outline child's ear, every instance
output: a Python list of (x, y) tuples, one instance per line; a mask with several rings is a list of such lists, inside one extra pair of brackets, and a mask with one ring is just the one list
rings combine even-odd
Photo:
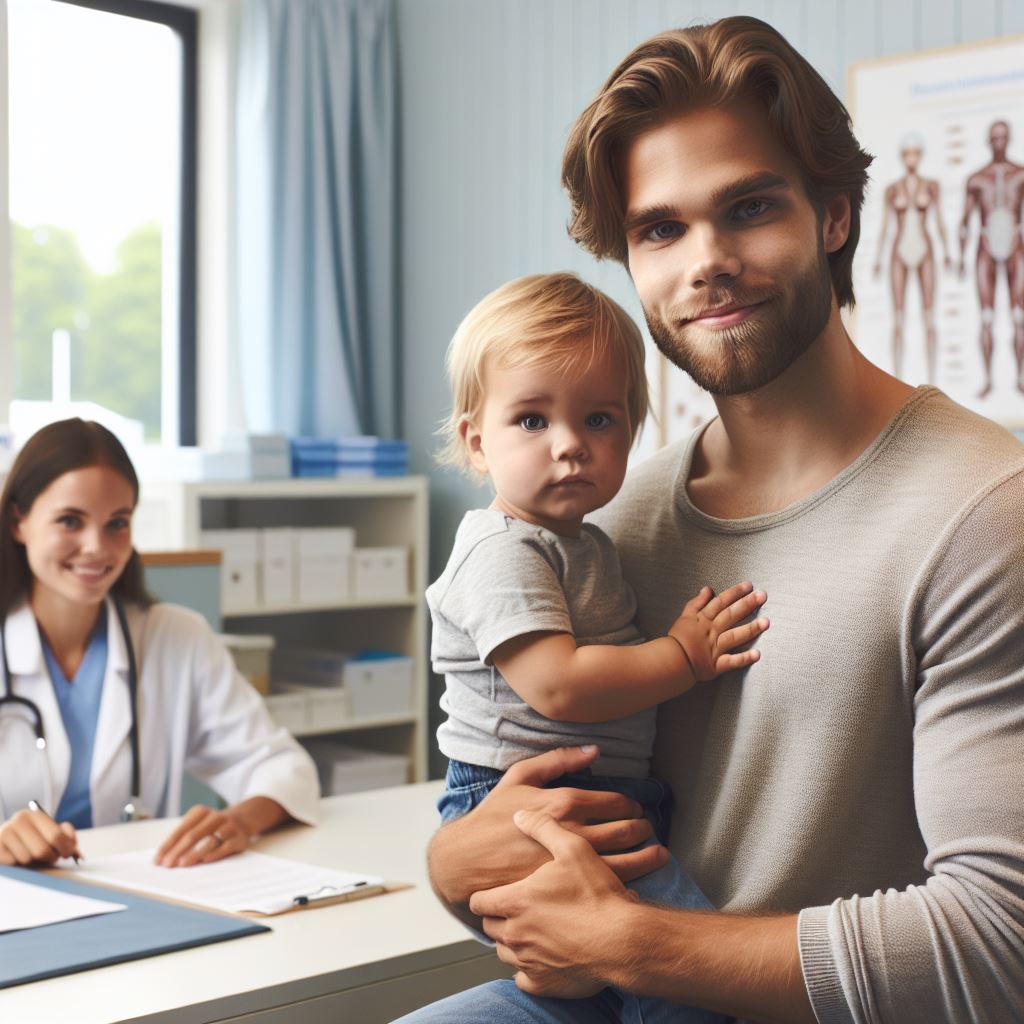
[(488, 471), (486, 457), (482, 448), (482, 434), (472, 421), (464, 417), (459, 424), (459, 435), (466, 450), (467, 456), (473, 468), (482, 475), (486, 475)]

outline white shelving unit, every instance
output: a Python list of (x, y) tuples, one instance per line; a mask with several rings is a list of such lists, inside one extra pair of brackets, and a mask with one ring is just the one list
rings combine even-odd
[(427, 683), (425, 590), (427, 569), (427, 480), (419, 475), (392, 478), (302, 479), (188, 483), (147, 481), (132, 523), (137, 548), (141, 550), (188, 550), (202, 547), (200, 535), (203, 530), (272, 527), (350, 526), (355, 529), (357, 547), (403, 546), (410, 550), (409, 591), (404, 597), (367, 601), (353, 600), (327, 604), (295, 604), (230, 610), (222, 615), (226, 632), (273, 634), (279, 645), (354, 651), (369, 648), (391, 649), (414, 658), (414, 712), (350, 722), (338, 729), (304, 730), (296, 735), (344, 734), (363, 747), (409, 756), (412, 782), (426, 780)]

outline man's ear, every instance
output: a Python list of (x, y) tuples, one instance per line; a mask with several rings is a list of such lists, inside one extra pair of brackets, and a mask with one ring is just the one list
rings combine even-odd
[(851, 217), (851, 208), (849, 196), (844, 193), (834, 196), (826, 202), (822, 222), (823, 243), (826, 252), (830, 253), (838, 251), (845, 244), (849, 237)]
[(482, 433), (468, 417), (464, 417), (460, 422), (458, 428), (459, 435), (471, 465), (479, 474), (486, 475), (488, 471), (486, 457), (482, 447)]

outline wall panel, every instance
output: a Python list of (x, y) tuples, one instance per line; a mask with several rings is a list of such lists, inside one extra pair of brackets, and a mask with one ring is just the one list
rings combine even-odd
[(999, 24), (1001, 20), (1001, 3), (997, 0), (959, 0), (959, 42), (970, 42), (993, 37), (999, 34)]
[(778, 29), (794, 47), (802, 51), (806, 45), (807, 0), (767, 0), (764, 19)]
[[(919, 23), (919, 9), (916, 4), (884, 2), (878, 5), (877, 13), (879, 28), (878, 45), (881, 56), (902, 53), (915, 49), (919, 46), (916, 37), (916, 30)], [(859, 3), (850, 4), (858, 13), (870, 5)]]
[(1000, 34), (1007, 35), (1024, 34), (1024, 2), (1020, 0), (1002, 0), (1000, 19)]
[(926, 49), (947, 46), (959, 41), (959, 16), (962, 0), (930, 0), (926, 3), (920, 0), (915, 3), (915, 13), (918, 25), (915, 48)]
[(841, 93), (844, 87), (845, 67), (842, 56), (844, 3), (840, 2), (812, 3), (807, 6), (805, 39), (802, 51), (835, 90)]

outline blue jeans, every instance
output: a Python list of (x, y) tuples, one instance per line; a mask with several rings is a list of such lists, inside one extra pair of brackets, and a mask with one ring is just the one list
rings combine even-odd
[[(423, 1008), (402, 1018), (400, 1024), (612, 1024), (725, 1024), (728, 1018), (707, 1011), (607, 988), (587, 999), (564, 1000), (532, 996), (520, 991), (512, 981), (502, 980), (478, 986)], [(548, 786), (619, 792), (637, 801), (651, 821), (657, 838), (666, 842), (672, 801), (670, 789), (657, 778), (616, 778), (597, 776), (587, 770), (562, 776)], [(468, 813), (487, 796), (504, 774), (497, 770), (450, 760), (445, 789), (437, 804), (444, 823)], [(710, 909), (711, 905), (671, 855), (667, 865), (629, 884), (643, 901), (679, 909)]]

